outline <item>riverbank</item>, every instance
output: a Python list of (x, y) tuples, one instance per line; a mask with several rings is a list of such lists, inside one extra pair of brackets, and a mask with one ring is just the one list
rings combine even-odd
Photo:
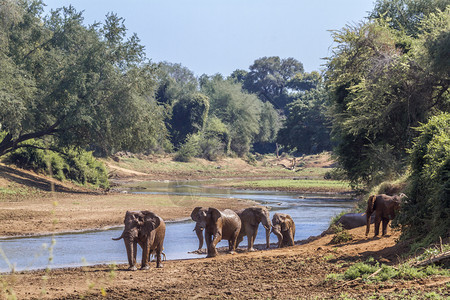
[(83, 297), (87, 299), (208, 299), (212, 298), (237, 299), (291, 299), (295, 298), (304, 299), (324, 298), (343, 299), (366, 299), (370, 297), (389, 299), (419, 298), (448, 296), (449, 276), (432, 276), (409, 280), (389, 280), (369, 283), (362, 279), (350, 281), (335, 281), (330, 279), (330, 274), (341, 274), (357, 261), (376, 261), (388, 265), (397, 264), (405, 248), (403, 244), (395, 244), (400, 232), (394, 232), (389, 236), (377, 239), (366, 238), (362, 227), (349, 231), (353, 238), (350, 242), (338, 245), (329, 244), (333, 235), (324, 236), (304, 245), (272, 250), (249, 253), (245, 251), (234, 255), (220, 254), (217, 258), (174, 261), (165, 261), (163, 269), (156, 269), (153, 262), (149, 270), (127, 271), (127, 265), (109, 266), (104, 265), (88, 267), (25, 272), (2, 276), (4, 294), (13, 294), (19, 299), (79, 299)]
[[(217, 258), (176, 261), (166, 261), (162, 270), (153, 267), (147, 271), (128, 272), (126, 265), (112, 266), (99, 266), (23, 272), (0, 276), (0, 298), (35, 299), (97, 299), (191, 299), (228, 298), (232, 299), (265, 298), (343, 298), (366, 299), (371, 296), (398, 299), (409, 297), (423, 298), (427, 296), (448, 296), (450, 277), (434, 276), (406, 281), (396, 280), (369, 283), (363, 280), (349, 281), (335, 281), (329, 275), (342, 273), (358, 262), (373, 261), (390, 265), (402, 260), (406, 248), (396, 243), (400, 233), (394, 231), (390, 236), (379, 239), (365, 239), (363, 227), (350, 231), (354, 239), (341, 245), (330, 244), (332, 236), (324, 236), (304, 245), (280, 249), (249, 253), (240, 249), (236, 255), (221, 255)], [(1, 235), (21, 235), (102, 228), (122, 224), (125, 210), (144, 209), (152, 210), (167, 220), (188, 218), (194, 206), (211, 206), (237, 209), (255, 204), (251, 202), (219, 198), (133, 194), (114, 192), (107, 193), (81, 188), (66, 182), (61, 182), (30, 172), (0, 165), (0, 225)], [(287, 175), (298, 174), (295, 170), (288, 170), (281, 166), (271, 166), (259, 173), (252, 166), (243, 164), (238, 170), (231, 178), (264, 178), (268, 178), (272, 167), (285, 170)], [(121, 172), (129, 174), (123, 177), (111, 176), (118, 179), (131, 181), (169, 178), (170, 168), (161, 173), (145, 173), (135, 169), (122, 168)], [(309, 166), (316, 165), (307, 178), (321, 177), (329, 168), (329, 161), (325, 164), (311, 162)], [(188, 172), (203, 173), (186, 169), (177, 176), (173, 175), (171, 180), (183, 180)], [(241, 177), (244, 173), (254, 175)]]

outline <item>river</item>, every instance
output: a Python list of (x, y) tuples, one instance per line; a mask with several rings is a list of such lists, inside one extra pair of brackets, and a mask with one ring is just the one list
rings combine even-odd
[[(48, 236), (13, 238), (0, 239), (0, 272), (31, 270), (39, 269), (84, 266), (100, 264), (116, 264), (127, 263), (126, 251), (123, 241), (112, 241), (111, 237), (119, 237), (124, 227), (119, 227), (108, 230), (73, 233)], [(336, 195), (302, 194), (289, 192), (224, 189), (201, 187), (206, 182), (143, 182), (136, 186), (130, 187), (128, 192), (151, 194), (183, 195), (187, 197), (205, 196), (210, 197), (248, 199), (256, 201), (271, 208), (270, 214), (279, 211), (291, 215), (296, 225), (296, 233), (295, 240), (302, 240), (314, 235), (318, 235), (328, 228), (330, 219), (344, 210), (350, 209), (354, 203), (351, 199), (344, 199)], [(195, 223), (190, 220), (176, 222), (166, 222), (166, 235), (164, 243), (165, 253), (168, 260), (197, 258), (206, 256), (187, 253), (198, 248), (198, 240), (193, 230)], [(265, 229), (260, 224), (255, 244), (265, 244)], [(246, 236), (240, 246), (246, 249), (247, 243)], [(221, 241), (217, 247), (227, 246), (227, 241)], [(271, 243), (277, 241), (276, 235), (271, 234)], [(138, 251), (138, 263), (142, 254)]]

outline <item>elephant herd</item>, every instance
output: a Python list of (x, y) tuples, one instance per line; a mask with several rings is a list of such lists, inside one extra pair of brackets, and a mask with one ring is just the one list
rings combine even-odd
[[(221, 211), (211, 207), (195, 207), (190, 216), (196, 223), (194, 230), (199, 240), (198, 250), (202, 248), (205, 240), (207, 248), (207, 257), (217, 257), (216, 245), (222, 240), (228, 240), (229, 252), (233, 253), (246, 235), (248, 242), (248, 251), (256, 251), (253, 247), (259, 226), (261, 222), (266, 232), (266, 247), (270, 248), (270, 233), (274, 232), (278, 239), (277, 247), (294, 246), (295, 225), (290, 215), (282, 213), (275, 213), (271, 222), (269, 212), (265, 207), (252, 207), (237, 211), (226, 209)], [(136, 270), (137, 244), (142, 247), (142, 258), (141, 269), (148, 269), (151, 255), (156, 255), (156, 268), (162, 267), (160, 256), (164, 256), (163, 249), (163, 244), (165, 236), (165, 223), (163, 219), (150, 211), (127, 211), (124, 220), (125, 227), (120, 237), (112, 240), (124, 239), (130, 270)], [(400, 207), (401, 199), (407, 195), (402, 194), (394, 196), (382, 194), (369, 196), (367, 207), (365, 214), (347, 214), (342, 216), (338, 222), (348, 229), (366, 225), (366, 236), (368, 235), (371, 223), (375, 222), (375, 236), (379, 235), (379, 227), (382, 222), (382, 235), (386, 235), (387, 223), (395, 217), (396, 212)], [(375, 211), (375, 218), (370, 218)]]
[[(273, 232), (278, 238), (278, 247), (294, 246), (295, 225), (290, 215), (282, 213), (274, 213), (271, 223), (268, 209), (261, 207), (253, 207), (235, 211), (230, 209), (220, 210), (210, 207), (195, 207), (190, 216), (196, 223), (194, 230), (199, 240), (199, 250), (203, 247), (204, 240), (207, 247), (207, 257), (215, 257), (217, 253), (216, 245), (222, 240), (227, 240), (230, 252), (232, 254), (246, 235), (248, 242), (248, 251), (256, 251), (253, 247), (260, 222), (266, 230), (266, 247), (270, 248), (270, 233)], [(165, 223), (163, 219), (150, 211), (127, 211), (124, 220), (125, 227), (120, 237), (112, 239), (117, 240), (124, 239), (129, 265), (129, 270), (137, 270), (136, 263), (137, 247), (138, 243), (142, 249), (142, 258), (141, 269), (149, 269), (150, 255), (156, 255), (156, 268), (162, 267), (161, 260), (165, 235)]]

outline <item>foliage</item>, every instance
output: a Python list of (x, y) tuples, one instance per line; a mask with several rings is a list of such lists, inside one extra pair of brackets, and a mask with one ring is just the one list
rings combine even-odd
[(199, 93), (187, 94), (173, 105), (171, 123), (172, 141), (176, 148), (180, 143), (184, 141), (189, 134), (194, 134), (203, 130), (207, 120), (209, 108), (209, 101), (207, 96)]
[(44, 150), (42, 143), (35, 141), (31, 141), (36, 148), (33, 147), (21, 148), (9, 154), (7, 160), (12, 163), (20, 167), (34, 170), (36, 172), (40, 172), (54, 177), (59, 180), (70, 180), (77, 183), (97, 187), (105, 188), (109, 187), (108, 176), (106, 168), (103, 163), (95, 159), (91, 153), (83, 150), (68, 149), (62, 153), (54, 152), (50, 150)]
[[(335, 150), (340, 165), (354, 185), (363, 184), (377, 184), (386, 179), (393, 179), (403, 173), (406, 166), (407, 148), (411, 146), (416, 133), (412, 128), (427, 120), (431, 116), (440, 111), (447, 111), (449, 107), (449, 84), (446, 61), (441, 59), (447, 45), (449, 26), (449, 10), (426, 16), (420, 26), (421, 32), (416, 38), (390, 27), (388, 22), (382, 18), (354, 26), (348, 26), (332, 34), (338, 44), (329, 60), (326, 75), (327, 87), (331, 95), (329, 113), (332, 119), (332, 134), (337, 143)], [(439, 66), (440, 73), (435, 69)]]
[(338, 224), (338, 225), (333, 224), (332, 226), (331, 224), (331, 228), (334, 233), (334, 235), (332, 238), (330, 242), (332, 244), (338, 244), (345, 243), (353, 239), (352, 235), (346, 230), (342, 227), (342, 224)]
[(445, 10), (446, 6), (449, 4), (447, 0), (376, 0), (374, 9), (370, 14), (370, 18), (374, 19), (379, 18), (383, 18), (387, 20), (390, 27), (400, 31), (404, 31), (410, 35), (417, 35), (420, 30), (421, 24), (420, 24), (424, 17), (432, 13), (436, 13), (436, 9)]
[(422, 239), (421, 243), (427, 245), (441, 237), (447, 236), (450, 225), (450, 113), (442, 113), (442, 114), (431, 118), (428, 123), (417, 128), (419, 135), (415, 140), (414, 144), (410, 152), (411, 174), (409, 178), (409, 186), (407, 193), (409, 197), (408, 201), (404, 204), (397, 219), (399, 224), (404, 227), (403, 235)]
[(211, 78), (203, 78), (202, 83), (202, 92), (206, 94), (210, 100), (210, 114), (220, 119), (223, 124), (225, 124), (229, 133), (229, 141), (230, 149), (239, 156), (243, 156), (249, 151), (253, 141), (260, 131), (260, 119), (262, 106), (262, 102), (254, 95), (242, 91), (241, 85), (228, 80), (224, 80), (221, 76), (216, 76)]
[[(419, 268), (413, 267), (406, 263), (402, 264), (397, 267), (388, 266), (383, 264), (380, 267), (379, 263), (373, 264), (362, 262), (357, 262), (351, 266), (342, 274), (329, 274), (326, 279), (335, 281), (340, 280), (353, 280), (360, 278), (364, 281), (368, 282), (375, 281), (385, 281), (394, 279), (407, 280), (413, 280), (423, 278), (432, 275), (440, 275), (447, 276), (450, 274), (449, 270), (444, 269), (434, 266), (430, 266), (423, 268)], [(374, 274), (375, 272), (379, 273)]]
[(297, 99), (288, 105), (288, 115), (278, 133), (277, 142), (287, 148), (288, 150), (295, 151), (301, 154), (313, 154), (331, 150), (330, 130), (326, 115), (326, 108), (327, 94), (325, 88), (319, 87), (299, 94)]
[(265, 102), (269, 102), (277, 109), (284, 109), (290, 100), (288, 93), (288, 83), (296, 74), (304, 72), (303, 65), (302, 63), (293, 58), (280, 59), (277, 55), (270, 57), (263, 57), (256, 60), (254, 62), (249, 68), (249, 72), (247, 74), (237, 73), (233, 73), (236, 78), (241, 82), (240, 75), (245, 78), (243, 81), (243, 88), (249, 92), (256, 93), (261, 100)]
[(162, 122), (163, 119), (160, 108), (150, 101), (154, 90), (154, 67), (145, 59), (144, 50), (135, 34), (126, 39), (126, 30), (123, 19), (114, 14), (109, 14), (103, 24), (98, 23), (90, 26), (84, 26), (82, 13), (78, 12), (71, 6), (52, 11), (47, 17), (42, 18), (43, 5), (41, 1), (14, 1), (4, 0), (2, 4), (2, 22), (0, 22), (0, 62), (2, 69), (0, 76), (0, 119), (1, 129), (8, 133), (0, 142), (0, 156), (21, 147), (25, 147), (28, 140), (50, 137), (61, 147), (68, 146), (92, 146), (105, 154), (121, 150), (143, 151), (165, 142), (167, 134)]

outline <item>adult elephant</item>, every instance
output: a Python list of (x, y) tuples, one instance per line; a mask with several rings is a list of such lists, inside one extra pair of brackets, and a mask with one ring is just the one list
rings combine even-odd
[(227, 209), (220, 211), (214, 208), (195, 207), (191, 214), (191, 218), (197, 223), (196, 227), (204, 231), (207, 248), (207, 257), (213, 257), (217, 256), (217, 252), (216, 245), (223, 239), (228, 240), (230, 253), (234, 253), (236, 247), (236, 243), (241, 227), (241, 221), (238, 215), (234, 211)]
[(119, 240), (123, 238), (126, 247), (129, 266), (129, 270), (137, 270), (136, 264), (137, 246), (138, 243), (142, 248), (142, 256), (141, 269), (149, 269), (149, 264), (150, 254), (155, 253), (156, 257), (156, 268), (162, 268), (161, 257), (163, 249), (163, 244), (165, 236), (165, 223), (163, 219), (152, 212), (148, 211), (127, 211), (124, 220), (125, 227), (120, 237), (112, 239), (114, 240)]
[[(351, 229), (363, 226), (367, 225), (366, 224), (366, 214), (364, 213), (348, 213), (343, 215), (342, 215), (336, 223), (336, 225), (337, 225), (341, 224), (343, 229)], [(373, 215), (370, 219), (370, 223), (374, 223), (374, 217)]]
[(194, 230), (198, 238), (199, 242), (198, 250), (202, 249), (204, 241), (203, 235), (204, 233), (205, 224), (203, 224), (199, 221), (205, 219), (209, 209), (208, 207), (196, 207), (191, 213), (191, 219), (196, 222), (196, 224)]
[(366, 212), (366, 237), (369, 233), (370, 229), (370, 219), (371, 215), (375, 212), (374, 236), (378, 236), (380, 223), (382, 223), (382, 236), (386, 235), (387, 227), (389, 221), (395, 218), (396, 212), (399, 210), (402, 198), (407, 196), (403, 194), (391, 196), (384, 194), (377, 195), (371, 195), (368, 200)]
[(271, 224), (269, 212), (267, 208), (261, 207), (252, 207), (241, 210), (236, 211), (241, 220), (242, 225), (237, 241), (236, 248), (241, 243), (245, 235), (247, 236), (248, 244), (248, 251), (256, 251), (253, 247), (254, 243), (258, 230), (259, 223), (263, 223), (262, 224), (266, 231), (266, 248), (270, 248), (270, 233), (272, 224)]
[(294, 246), (295, 228), (295, 224), (290, 215), (282, 213), (275, 213), (272, 219), (272, 232), (277, 236), (278, 240), (278, 248), (289, 246)]

